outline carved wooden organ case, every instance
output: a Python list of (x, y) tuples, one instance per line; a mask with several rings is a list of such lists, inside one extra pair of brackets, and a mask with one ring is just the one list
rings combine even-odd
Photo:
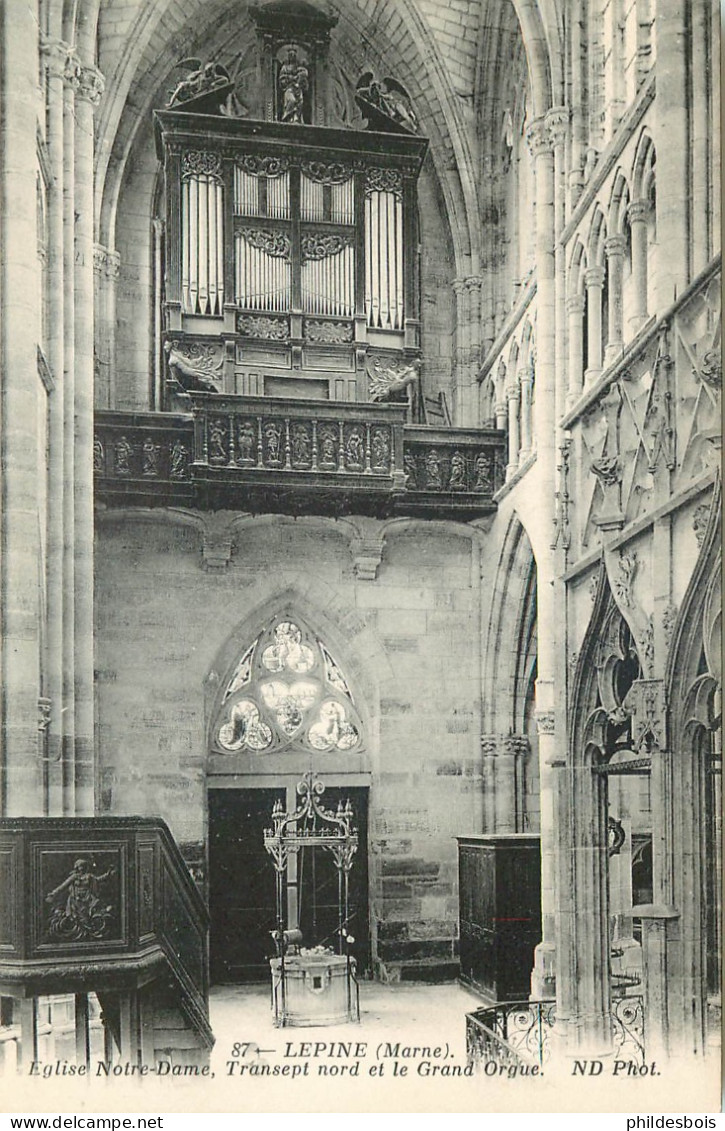
[(166, 110), (155, 112), (157, 151), (164, 166), (166, 206), (162, 337), (168, 371), (164, 407), (174, 407), (168, 392), (197, 389), (255, 396), (293, 396), (357, 402), (377, 399), (375, 377), (384, 371), (389, 384), (411, 372), (420, 354), (417, 180), (428, 142), (411, 131), (416, 119), (393, 94), (377, 114), (369, 114), (366, 130), (326, 126), (326, 58), (332, 21), (319, 15), (298, 17), (258, 13), (257, 118), (239, 117), (233, 84), (223, 66), (206, 64), (180, 83)]

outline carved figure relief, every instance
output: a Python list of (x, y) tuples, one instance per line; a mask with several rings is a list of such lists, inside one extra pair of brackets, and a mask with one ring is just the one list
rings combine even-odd
[(105, 456), (103, 442), (96, 436), (93, 441), (93, 467), (94, 473), (103, 473), (105, 466)]
[(214, 463), (225, 463), (228, 457), (227, 448), (227, 426), (226, 421), (222, 418), (216, 418), (209, 421), (209, 462)]
[(209, 101), (216, 102), (217, 111), (220, 112), (220, 106), (229, 96), (232, 86), (228, 69), (219, 63), (202, 64), (201, 58), (189, 58), (181, 61), (177, 66), (187, 71), (185, 77), (181, 79), (170, 93), (167, 105), (168, 109), (179, 108), (189, 109), (186, 105), (206, 96), (217, 96)]
[(249, 420), (243, 420), (239, 422), (237, 443), (238, 455), (238, 462), (246, 464), (256, 463), (257, 430), (253, 422)]
[(364, 464), (364, 433), (362, 428), (358, 426), (353, 426), (349, 431), (346, 442), (345, 457), (345, 463), (348, 470), (359, 471), (363, 470)]
[(383, 428), (373, 428), (371, 442), (371, 461), (373, 470), (388, 470), (390, 459), (390, 442), (388, 430)]
[(188, 478), (190, 453), (188, 448), (179, 440), (175, 440), (171, 448), (170, 457), (170, 478), (176, 480), (182, 480)]
[(118, 476), (126, 476), (131, 474), (131, 469), (130, 462), (133, 452), (133, 447), (124, 434), (115, 443), (115, 471)]
[(476, 457), (474, 464), (474, 479), (472, 489), (475, 492), (480, 492), (488, 494), (492, 494), (493, 488), (491, 473), (491, 458), (481, 451)]
[(414, 454), (407, 451), (404, 455), (404, 470), (406, 477), (406, 489), (411, 490), (418, 489), (417, 476), (418, 471), (416, 458)]
[(320, 428), (320, 436), (319, 440), (320, 452), (319, 466), (324, 469), (337, 469), (337, 455), (338, 437), (337, 432), (332, 426), (326, 425)]
[(455, 451), (451, 456), (448, 489), (454, 491), (461, 491), (466, 489), (466, 470), (465, 459), (459, 451)]
[(116, 872), (113, 867), (100, 874), (94, 873), (90, 860), (83, 858), (75, 860), (72, 870), (65, 880), (45, 897), (46, 902), (54, 905), (50, 915), (48, 931), (52, 937), (69, 941), (84, 941), (103, 938), (107, 936), (114, 907), (101, 901), (100, 894), (103, 883)]
[(292, 428), (291, 438), (292, 460), (293, 466), (300, 467), (305, 467), (310, 465), (311, 461), (311, 438), (309, 429), (306, 425), (299, 423), (295, 423)]
[(159, 468), (158, 463), (161, 450), (161, 446), (157, 443), (155, 443), (152, 437), (148, 436), (144, 440), (142, 450), (143, 463), (142, 470), (143, 477), (151, 478), (158, 477), (159, 473)]
[(430, 449), (426, 455), (425, 460), (426, 482), (426, 487), (434, 489), (440, 489), (443, 487), (441, 473), (441, 461), (436, 449)]
[(265, 448), (265, 456), (267, 464), (278, 465), (281, 463), (281, 449), (282, 429), (281, 425), (275, 422), (269, 422), (264, 426)]

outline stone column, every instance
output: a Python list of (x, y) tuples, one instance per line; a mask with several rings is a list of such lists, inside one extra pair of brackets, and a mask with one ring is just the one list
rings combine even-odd
[(496, 827), (495, 794), (496, 787), (495, 778), (495, 762), (499, 737), (495, 734), (482, 734), (481, 739), (482, 761), (483, 814), (483, 832), (488, 833), (493, 833)]
[(506, 401), (496, 403), (494, 407), (495, 419), (495, 427), (500, 430), (505, 430), (507, 426), (508, 415), (507, 414), (507, 405)]
[[(655, 284), (656, 296), (652, 311), (660, 314), (683, 292), (691, 276), (690, 222), (691, 212), (690, 186), (691, 156), (688, 118), (690, 102), (687, 52), (690, 41), (687, 12), (693, 6), (674, 3), (658, 4), (654, 28), (657, 81), (657, 96), (653, 105), (654, 138), (657, 156), (657, 269)], [(694, 224), (702, 224), (703, 218), (695, 215)]]
[(75, 717), (74, 703), (75, 687), (74, 670), (75, 666), (74, 647), (75, 620), (74, 615), (75, 590), (74, 577), (75, 566), (74, 491), (72, 487), (75, 475), (75, 305), (73, 291), (75, 268), (75, 94), (80, 78), (80, 64), (75, 54), (70, 53), (64, 76), (63, 133), (63, 272), (65, 290), (63, 339), (64, 349), (64, 397), (63, 472), (65, 488), (63, 495), (63, 709), (62, 762), (62, 799), (63, 815), (75, 815), (75, 751), (74, 747)]
[[(96, 286), (96, 322), (95, 333), (96, 339), (95, 350), (97, 370), (94, 393), (94, 404), (100, 408), (113, 408), (115, 404), (115, 392), (114, 388), (115, 366), (116, 289), (120, 268), (120, 255), (116, 253), (97, 243), (94, 247), (94, 266)], [(161, 312), (160, 301), (154, 308)]]
[(718, 207), (717, 201), (710, 198), (709, 141), (711, 125), (708, 92), (709, 71), (714, 70), (717, 63), (717, 52), (713, 53), (708, 60), (708, 42), (709, 36), (707, 4), (695, 2), (691, 5), (692, 53), (691, 79), (692, 121), (692, 194), (691, 203), (693, 220), (691, 227), (692, 253), (692, 273), (694, 278), (706, 266), (712, 253), (711, 227), (713, 210)]
[(75, 813), (83, 815), (94, 813), (93, 552), (94, 534), (93, 503), (94, 318), (93, 167), (94, 108), (100, 103), (104, 79), (94, 66), (84, 66), (81, 71), (75, 106), (75, 269), (74, 276), (75, 398), (74, 504), (75, 518), (75, 553), (74, 650), (75, 672), (74, 699), (75, 725)]
[(566, 304), (569, 328), (568, 344), (569, 348), (568, 366), (569, 374), (567, 408), (571, 408), (583, 391), (583, 338), (585, 299), (580, 293), (568, 297)]
[(630, 204), (628, 209), (631, 237), (631, 266), (634, 292), (629, 321), (630, 327), (634, 334), (648, 319), (648, 221), (649, 205), (644, 201), (635, 201)]
[(588, 269), (585, 274), (585, 279), (587, 295), (587, 367), (585, 375), (585, 385), (592, 386), (602, 371), (602, 298), (604, 278), (604, 269), (600, 266), (595, 266)]
[(519, 400), (520, 392), (518, 384), (512, 384), (506, 388), (508, 407), (508, 462), (506, 470), (506, 479), (510, 479), (515, 473), (518, 467), (519, 459)]
[(554, 154), (554, 229), (556, 238), (555, 245), (555, 284), (556, 324), (557, 328), (555, 349), (556, 371), (556, 422), (565, 414), (568, 387), (567, 376), (567, 331), (566, 292), (566, 251), (560, 239), (566, 220), (566, 143), (569, 137), (569, 108), (556, 106), (547, 113), (546, 118)]
[(0, 687), (0, 813), (6, 816), (43, 814), (38, 740), (38, 711), (42, 597), (39, 588), (38, 480), (46, 471), (38, 452), (37, 425), (39, 395), (45, 396), (38, 373), (37, 328), (40, 324), (39, 258), (36, 254), (37, 245), (35, 136), (38, 112), (38, 25), (32, 6), (7, 4), (0, 6), (0, 56), (3, 61), (0, 108), (0, 312), (0, 454), (3, 473), (2, 504), (0, 512)]
[(540, 827), (542, 872), (542, 941), (537, 948), (532, 983), (535, 993), (540, 987), (539, 971), (552, 965), (555, 943), (554, 894), (555, 840), (553, 782), (550, 765), (556, 748), (555, 681), (560, 612), (554, 599), (555, 572), (552, 545), (555, 514), (557, 430), (556, 425), (556, 348), (555, 223), (554, 161), (550, 129), (544, 119), (536, 119), (530, 127), (528, 138), (535, 165), (536, 191), (536, 272), (537, 282), (536, 379), (537, 387), (533, 426), (537, 455), (536, 489), (539, 505), (529, 532), (537, 563), (538, 619), (538, 677), (536, 685), (536, 711), (538, 723), (541, 810)]
[(534, 370), (530, 363), (518, 370), (518, 377), (520, 396), (521, 445), (518, 462), (520, 467), (528, 459), (532, 452), (532, 402), (534, 379)]
[(608, 331), (604, 362), (607, 367), (619, 356), (623, 348), (622, 303), (623, 265), (626, 243), (624, 236), (615, 235), (606, 239), (604, 247), (607, 260), (608, 298)]
[(55, 385), (49, 404), (49, 435), (47, 566), (47, 646), (46, 665), (49, 708), (46, 751), (48, 772), (48, 813), (52, 816), (62, 815), (63, 661), (64, 461), (64, 308), (65, 298), (63, 213), (64, 205), (63, 110), (64, 82), (70, 54), (70, 46), (59, 39), (43, 38), (41, 45), (47, 76), (47, 146), (51, 177), (48, 189), (48, 323), (47, 354)]

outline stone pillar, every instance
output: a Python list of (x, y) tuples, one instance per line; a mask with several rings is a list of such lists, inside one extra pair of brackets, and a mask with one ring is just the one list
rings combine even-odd
[[(690, 222), (691, 212), (690, 186), (691, 156), (688, 116), (690, 103), (688, 53), (689, 37), (687, 10), (693, 6), (674, 3), (658, 4), (654, 27), (657, 82), (657, 96), (653, 105), (654, 140), (657, 154), (657, 268), (655, 284), (656, 300), (652, 311), (661, 314), (684, 291), (691, 276)], [(694, 216), (695, 225), (703, 223), (703, 216)]]
[(497, 751), (498, 739), (497, 734), (482, 734), (481, 739), (482, 762), (483, 816), (483, 832), (488, 833), (494, 833), (496, 825), (495, 802), (495, 760)]
[(456, 299), (457, 320), (456, 363), (456, 394), (454, 423), (459, 426), (469, 425), (476, 419), (475, 412), (477, 385), (477, 376), (480, 348), (480, 306), (482, 277), (472, 275), (454, 280), (453, 288)]
[(568, 297), (566, 306), (567, 310), (569, 334), (568, 338), (569, 354), (568, 360), (569, 380), (568, 385), (567, 408), (571, 408), (583, 391), (583, 338), (585, 299), (580, 293)]
[[(537, 387), (533, 426), (537, 455), (537, 488), (539, 505), (529, 533), (537, 564), (538, 618), (538, 677), (536, 685), (536, 706), (539, 734), (539, 758), (541, 809), (540, 826), (542, 870), (542, 941), (537, 949), (535, 974), (540, 967), (543, 953), (555, 947), (554, 894), (555, 841), (553, 782), (549, 764), (556, 750), (554, 682), (556, 677), (557, 638), (561, 627), (554, 597), (555, 574), (552, 541), (555, 517), (556, 471), (556, 334), (554, 158), (550, 128), (544, 119), (532, 121), (528, 137), (535, 164), (536, 194), (536, 274), (537, 280), (536, 379)], [(539, 983), (533, 976), (532, 985)]]
[(72, 487), (75, 476), (75, 305), (73, 293), (73, 282), (75, 274), (75, 94), (80, 78), (80, 64), (76, 56), (70, 53), (64, 76), (63, 131), (63, 273), (65, 289), (63, 341), (64, 345), (64, 398), (63, 471), (65, 488), (63, 495), (63, 622), (62, 630), (63, 668), (62, 801), (63, 815), (75, 815), (75, 750), (74, 746), (75, 718), (74, 640), (75, 626), (74, 610), (75, 594), (74, 574), (75, 564), (74, 491)]
[(506, 479), (512, 478), (518, 468), (519, 442), (519, 400), (520, 392), (518, 384), (512, 384), (506, 388), (508, 407), (508, 462), (506, 470)]
[(58, 39), (44, 38), (41, 45), (47, 76), (47, 149), (51, 175), (48, 190), (48, 336), (46, 344), (49, 364), (55, 381), (55, 387), (50, 398), (48, 444), (49, 452), (47, 558), (47, 625), (46, 684), (49, 709), (46, 750), (47, 763), (48, 813), (52, 816), (62, 815), (63, 662), (64, 470), (64, 407), (65, 389), (64, 366), (64, 307), (66, 290), (64, 271), (64, 195), (63, 116), (64, 82), (71, 54), (69, 45)]
[(623, 346), (623, 318), (622, 301), (623, 265), (626, 243), (624, 236), (616, 235), (607, 238), (604, 246), (607, 260), (608, 300), (608, 325), (607, 342), (604, 361), (606, 366), (612, 363), (621, 353)]
[(500, 430), (505, 430), (507, 426), (508, 416), (507, 403), (505, 401), (496, 403), (494, 407), (495, 419), (495, 427)]
[[(94, 404), (100, 408), (113, 408), (115, 404), (115, 391), (114, 387), (115, 369), (116, 288), (120, 269), (120, 255), (99, 244), (94, 244), (94, 264), (96, 295), (95, 358), (96, 376), (94, 392)], [(155, 317), (160, 317), (161, 306), (160, 301), (155, 306)]]
[(556, 332), (555, 353), (556, 375), (555, 415), (557, 423), (565, 413), (568, 387), (567, 376), (567, 330), (566, 289), (566, 251), (560, 237), (566, 223), (566, 143), (569, 137), (569, 108), (556, 106), (547, 113), (546, 118), (554, 153), (554, 229), (556, 238), (555, 245), (555, 274)]
[(630, 328), (634, 334), (648, 320), (648, 222), (649, 205), (644, 201), (635, 201), (630, 204), (628, 209), (631, 237), (631, 265), (634, 293), (629, 319)]
[(708, 92), (709, 73), (717, 67), (717, 53), (708, 53), (709, 32), (707, 4), (696, 2), (691, 5), (692, 53), (691, 77), (692, 121), (692, 193), (691, 204), (693, 221), (691, 227), (692, 253), (692, 273), (694, 278), (708, 264), (713, 248), (711, 237), (712, 213), (718, 206), (718, 202), (710, 197), (709, 140), (711, 126)]
[(518, 377), (520, 396), (521, 447), (519, 454), (519, 466), (526, 462), (532, 452), (532, 403), (534, 380), (534, 373), (532, 364), (528, 364), (518, 370)]
[(645, 1020), (646, 1026), (646, 1049), (648, 1062), (665, 1059), (670, 1051), (668, 1039), (669, 1026), (668, 1009), (668, 948), (669, 934), (675, 934), (679, 913), (670, 906), (640, 905), (633, 909), (634, 917), (639, 918), (642, 925), (642, 946)]
[(75, 106), (75, 261), (74, 284), (75, 389), (74, 511), (75, 525), (74, 675), (75, 749), (75, 811), (78, 816), (94, 813), (94, 725), (93, 562), (94, 529), (93, 508), (94, 313), (93, 168), (94, 108), (99, 104), (103, 88), (103, 78), (94, 66), (84, 66), (81, 70)]
[(0, 516), (0, 687), (0, 813), (7, 815), (42, 815), (40, 762), (37, 757), (41, 605), (39, 586), (38, 481), (46, 468), (38, 463), (37, 425), (39, 386), (36, 328), (40, 325), (39, 261), (36, 252), (37, 243), (35, 139), (38, 113), (38, 25), (32, 5), (0, 5), (0, 56), (4, 62), (0, 92), (0, 242), (0, 454), (2, 468), (13, 472), (3, 476), (2, 505)]
[(587, 367), (585, 375), (585, 385), (591, 386), (602, 372), (602, 300), (604, 277), (604, 269), (600, 266), (595, 266), (588, 269), (585, 274), (585, 279), (587, 295)]

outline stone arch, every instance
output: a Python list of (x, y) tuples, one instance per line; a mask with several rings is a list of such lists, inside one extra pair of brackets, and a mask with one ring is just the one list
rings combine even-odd
[(623, 170), (618, 169), (615, 175), (609, 201), (607, 213), (607, 231), (610, 236), (624, 234), (624, 226), (626, 215), (626, 210), (630, 200), (629, 185)]
[(647, 199), (649, 182), (654, 176), (656, 160), (656, 152), (654, 142), (650, 134), (646, 130), (641, 133), (638, 141), (633, 162), (630, 181), (632, 188), (632, 200), (637, 201)]
[(721, 484), (719, 478), (711, 497), (709, 522), (698, 558), (676, 621), (665, 673), (665, 697), (669, 709), (667, 746), (661, 754), (666, 785), (662, 801), (664, 826), (669, 836), (665, 851), (655, 852), (655, 883), (663, 902), (677, 911), (681, 937), (680, 978), (670, 977), (666, 980), (670, 1051), (676, 1053), (682, 1049), (701, 1054), (707, 1050), (707, 990), (714, 994), (713, 983), (720, 984), (716, 957), (720, 951), (722, 838), (717, 826), (715, 794), (719, 788), (721, 766), (722, 689), (720, 652), (722, 559), (721, 540)]

